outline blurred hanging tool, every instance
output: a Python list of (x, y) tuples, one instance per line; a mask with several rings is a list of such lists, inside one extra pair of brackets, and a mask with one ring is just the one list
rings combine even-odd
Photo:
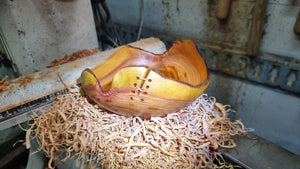
[[(92, 0), (91, 3), (92, 5), (95, 22), (97, 33), (99, 44), (99, 45), (104, 51), (107, 47), (107, 43), (110, 47), (115, 47), (121, 45), (122, 45), (122, 43), (119, 35), (115, 25), (111, 17), (111, 15), (109, 9), (105, 0)], [(110, 22), (113, 29), (114, 38), (109, 34), (111, 34), (109, 30), (109, 22)], [(104, 15), (101, 9), (102, 8), (103, 9), (105, 14)]]
[(295, 23), (294, 28), (294, 32), (299, 35), (300, 35), (300, 13), (299, 11), (298, 16)]
[(229, 12), (231, 3), (231, 0), (219, 0), (218, 8), (217, 13), (217, 18), (220, 20), (226, 20), (228, 17)]
[(251, 24), (250, 33), (248, 38), (247, 51), (247, 55), (251, 57), (255, 57), (258, 55), (261, 39), (263, 34), (263, 30), (265, 21), (265, 16), (267, 4), (268, 0), (257, 0), (256, 2), (255, 0), (254, 10), (252, 15), (253, 15)]

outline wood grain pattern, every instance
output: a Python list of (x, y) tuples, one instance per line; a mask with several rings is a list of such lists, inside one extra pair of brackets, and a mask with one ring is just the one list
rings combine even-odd
[(193, 41), (190, 40), (186, 41), (176, 41), (168, 51), (160, 55), (155, 54), (136, 48), (129, 46), (123, 46), (106, 60), (92, 69), (87, 69), (83, 71), (81, 76), (82, 86), (86, 94), (97, 103), (104, 108), (118, 114), (127, 115), (139, 116), (144, 118), (148, 118), (152, 116), (162, 116), (180, 109), (186, 106), (200, 95), (205, 90), (209, 83), (209, 74), (205, 63)]

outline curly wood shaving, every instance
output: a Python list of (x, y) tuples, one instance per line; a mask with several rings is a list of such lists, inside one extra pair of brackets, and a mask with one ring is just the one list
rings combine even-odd
[(50, 158), (48, 165), (49, 168), (53, 168), (58, 159), (55, 158), (54, 154), (59, 155), (62, 163), (70, 158), (84, 158), (92, 169), (97, 165), (106, 168), (210, 168), (230, 167), (230, 164), (226, 164), (221, 155), (217, 153), (216, 149), (220, 147), (229, 148), (237, 146), (230, 136), (237, 135), (243, 135), (247, 134), (242, 121), (231, 122), (227, 115), (230, 110), (228, 105), (224, 105), (217, 103), (215, 98), (203, 94), (198, 98), (188, 107), (163, 117), (154, 117), (148, 120), (137, 117), (126, 117), (110, 113), (101, 109), (96, 105), (90, 104), (85, 97), (82, 96), (78, 87), (73, 87), (68, 94), (58, 97), (49, 110), (39, 110), (43, 114), (33, 119), (35, 121), (27, 131), (26, 136), (26, 147), (30, 148), (30, 140), (29, 135), (36, 139), (40, 146), (39, 150), (43, 150), (46, 156)]

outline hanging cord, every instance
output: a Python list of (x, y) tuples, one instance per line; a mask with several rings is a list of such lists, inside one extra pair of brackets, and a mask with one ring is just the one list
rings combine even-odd
[(144, 17), (144, 2), (145, 1), (141, 0), (141, 9), (140, 20), (138, 32), (136, 40), (137, 41), (140, 39), (142, 28)]
[[(12, 54), (7, 44), (7, 42), (5, 38), (1, 29), (0, 27), (0, 42), (2, 45), (4, 49), (4, 52), (0, 52), (0, 57), (2, 54), (2, 59), (5, 59), (1, 61), (8, 62), (7, 63), (7, 66), (11, 68), (14, 72), (15, 74), (19, 75), (19, 72), (16, 65), (14, 64), (16, 63)], [(4, 57), (5, 53), (7, 57)], [(1, 60), (1, 56), (0, 59)], [(6, 64), (5, 62), (4, 64)], [(1, 67), (1, 63), (0, 65)]]
[(115, 34), (119, 45), (122, 45), (122, 43), (119, 35), (115, 25), (112, 18), (107, 4), (105, 0), (103, 0), (99, 3), (101, 3), (101, 5), (105, 12), (107, 16), (107, 17), (106, 21), (108, 22), (110, 20)]
[[(106, 19), (103, 18), (100, 7), (100, 4), (96, 4), (95, 6), (95, 10), (99, 16), (101, 21), (101, 26), (102, 26), (100, 30), (101, 32), (102, 30), (101, 34), (105, 36), (113, 45), (113, 47), (114, 47), (118, 46), (118, 42), (116, 42), (119, 41), (120, 42), (118, 34), (117, 34), (116, 38), (117, 36), (117, 40), (118, 41), (113, 40), (113, 39), (106, 30), (107, 30), (107, 25), (110, 20), (111, 20), (111, 16), (108, 8), (107, 5), (102, 5), (102, 1), (101, 0), (101, 4), (105, 12), (107, 17)], [(115, 31), (114, 29), (115, 33), (117, 33), (116, 29)], [(107, 7), (104, 7), (105, 6)]]
[(111, 23), (116, 36), (117, 40), (119, 43), (117, 44), (122, 45), (122, 43), (117, 30), (115, 25), (112, 19), (111, 18)]
[[(113, 21), (112, 20), (111, 14), (109, 10), (108, 6), (105, 0), (92, 0), (92, 5), (95, 21), (99, 41), (102, 45), (102, 49), (104, 49), (103, 43), (104, 45), (105, 41), (107, 41), (111, 43), (112, 43), (113, 47), (115, 47), (121, 45), (122, 45), (122, 43), (119, 34), (115, 25)], [(108, 26), (109, 22), (111, 22), (113, 30), (116, 40), (112, 40), (115, 38), (112, 38), (108, 30)], [(101, 6), (105, 13), (105, 16), (101, 11)], [(105, 37), (104, 39), (102, 38)]]

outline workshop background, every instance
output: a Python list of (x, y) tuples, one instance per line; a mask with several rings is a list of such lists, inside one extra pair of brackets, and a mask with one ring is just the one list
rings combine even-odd
[[(0, 63), (0, 80), (8, 74), (8, 78), (12, 79), (46, 69), (53, 60), (62, 58), (67, 54), (71, 54), (79, 50), (99, 48), (101, 50), (106, 50), (144, 38), (151, 37), (158, 37), (169, 47), (176, 39), (191, 39), (195, 41), (210, 70), (211, 78), (211, 83), (205, 92), (216, 97), (219, 102), (230, 105), (238, 114), (232, 114), (232, 118), (242, 119), (245, 127), (259, 136), (259, 141), (241, 141), (237, 148), (245, 151), (238, 155), (241, 161), (254, 168), (261, 168), (265, 165), (281, 168), (288, 164), (278, 164), (278, 159), (289, 159), (289, 165), (299, 168), (300, 144), (300, 31), (300, 1), (296, 0), (228, 0), (229, 8), (220, 9), (219, 4), (221, 0), (128, 0), (124, 1), (110, 0), (94, 0), (90, 1), (80, 0), (0, 0), (0, 34), (1, 39), (0, 48), (1, 52)], [(0, 161), (6, 159), (5, 154), (9, 153), (13, 148), (2, 149), (22, 132), (16, 126), (1, 131), (1, 146)], [(221, 10), (225, 10), (225, 15), (220, 14)]]

